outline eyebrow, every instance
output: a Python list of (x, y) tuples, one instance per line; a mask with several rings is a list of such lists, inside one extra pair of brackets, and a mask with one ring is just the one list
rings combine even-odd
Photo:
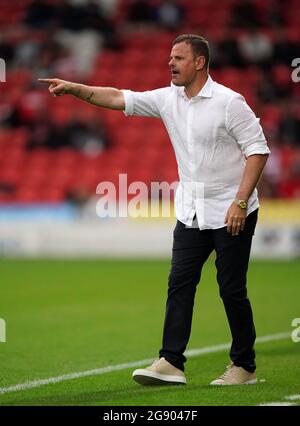
[(170, 59), (174, 58), (179, 59), (183, 59), (184, 57), (185, 56), (177, 55), (173, 55), (175, 56), (170, 56)]

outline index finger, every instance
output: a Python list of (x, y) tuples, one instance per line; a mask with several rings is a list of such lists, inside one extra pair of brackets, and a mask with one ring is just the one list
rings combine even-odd
[(232, 227), (232, 221), (230, 218), (227, 223), (227, 232), (230, 233), (231, 233)]
[(55, 79), (51, 79), (39, 78), (38, 81), (44, 83), (53, 83), (57, 80)]

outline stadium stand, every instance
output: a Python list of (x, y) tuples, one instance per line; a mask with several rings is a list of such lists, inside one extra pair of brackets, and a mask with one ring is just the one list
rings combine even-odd
[[(0, 24), (0, 57), (6, 60), (8, 81), (0, 83), (0, 202), (57, 202), (65, 200), (77, 190), (84, 188), (93, 195), (100, 180), (117, 182), (118, 174), (127, 172), (130, 181), (176, 181), (177, 177), (175, 158), (162, 123), (156, 119), (126, 118), (121, 113), (99, 109), (68, 96), (54, 100), (36, 81), (38, 77), (57, 77), (79, 81), (92, 85), (113, 86), (141, 91), (169, 85), (168, 61), (171, 42), (180, 33), (185, 32), (203, 34), (211, 43), (212, 53), (211, 74), (216, 80), (242, 93), (261, 120), (272, 154), (260, 186), (261, 196), (273, 198), (300, 198), (300, 83), (293, 82), (291, 62), (300, 53), (300, 4), (298, 0), (274, 0), (254, 1), (221, 0), (217, 2), (206, 0), (165, 1), (159, 0), (140, 1), (126, 0), (114, 1), (114, 9), (104, 8), (101, 1), (87, 2), (48, 0), (1, 1)], [(81, 123), (82, 144), (77, 144), (65, 135), (74, 125), (74, 121)], [(147, 16), (139, 15), (142, 4), (147, 5)], [(80, 47), (79, 52), (71, 46), (70, 40)], [(72, 21), (66, 17), (72, 14)]]

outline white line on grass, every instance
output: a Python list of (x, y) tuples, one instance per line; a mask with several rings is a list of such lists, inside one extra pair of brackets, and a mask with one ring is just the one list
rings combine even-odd
[(260, 406), (293, 406), (297, 405), (296, 403), (282, 402), (268, 402), (270, 403), (265, 403), (257, 404)]
[[(84, 377), (100, 375), (111, 372), (142, 366), (152, 363), (154, 359), (151, 358), (138, 361), (109, 366), (80, 372), (71, 373), (45, 379), (29, 381), (24, 383), (14, 385), (0, 388), (0, 394), (4, 394), (14, 392), (30, 389), (47, 385), (80, 378)], [(230, 348), (231, 343), (222, 344), (196, 349), (188, 350), (185, 354), (189, 357), (198, 356), (210, 353), (219, 352)], [(262, 343), (280, 340), (290, 337), (290, 333), (286, 332), (287, 333), (281, 333), (263, 336), (256, 339), (256, 343)]]
[[(267, 402), (269, 403), (265, 403), (257, 404), (260, 406), (293, 406), (297, 405), (297, 403), (291, 402)], [(296, 394), (298, 395), (293, 395), (285, 396), (284, 399), (290, 401), (300, 400), (300, 394)]]
[(300, 400), (300, 394), (296, 395), (294, 395), (286, 396), (285, 399), (292, 401), (296, 400)]

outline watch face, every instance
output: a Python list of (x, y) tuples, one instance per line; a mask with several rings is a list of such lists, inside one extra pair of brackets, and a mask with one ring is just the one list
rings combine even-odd
[(247, 203), (245, 201), (241, 200), (239, 203), (239, 206), (243, 209), (245, 209), (247, 207)]

